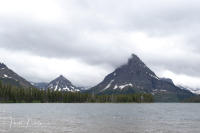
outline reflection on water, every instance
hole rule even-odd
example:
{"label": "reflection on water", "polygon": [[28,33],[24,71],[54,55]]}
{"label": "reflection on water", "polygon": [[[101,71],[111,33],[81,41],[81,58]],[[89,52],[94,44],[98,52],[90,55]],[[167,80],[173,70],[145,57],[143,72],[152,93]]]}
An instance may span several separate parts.
{"label": "reflection on water", "polygon": [[200,118],[199,111],[200,113],[200,108],[199,104],[181,104],[175,103],[171,104],[159,103],[153,104],[0,104],[0,133],[67,133],[71,132],[74,133],[172,133],[196,133],[200,132]]}

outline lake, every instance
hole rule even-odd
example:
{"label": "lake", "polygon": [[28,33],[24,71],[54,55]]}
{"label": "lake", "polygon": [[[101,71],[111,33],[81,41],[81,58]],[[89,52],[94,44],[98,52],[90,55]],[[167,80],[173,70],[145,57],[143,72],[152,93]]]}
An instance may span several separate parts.
{"label": "lake", "polygon": [[83,104],[0,104],[0,133],[196,133],[200,132],[200,104],[174,103],[163,103],[141,104],[92,104],[87,103]]}

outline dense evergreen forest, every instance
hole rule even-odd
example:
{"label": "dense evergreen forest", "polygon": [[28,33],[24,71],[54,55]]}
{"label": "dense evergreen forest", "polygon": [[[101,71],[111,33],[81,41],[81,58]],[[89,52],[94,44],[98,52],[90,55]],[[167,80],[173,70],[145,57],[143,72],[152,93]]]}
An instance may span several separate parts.
{"label": "dense evergreen forest", "polygon": [[200,95],[198,95],[193,97],[183,100],[185,101],[183,102],[190,103],[200,103]]}
{"label": "dense evergreen forest", "polygon": [[138,94],[118,95],[95,95],[86,93],[74,92],[75,93],[69,92],[54,91],[47,89],[49,90],[42,90],[34,88],[22,88],[9,85],[5,85],[0,82],[0,102],[3,103],[76,103],[95,102],[101,103],[108,102],[114,102],[118,103],[121,102],[135,102],[139,103],[146,102],[153,102],[153,98],[151,94]]}

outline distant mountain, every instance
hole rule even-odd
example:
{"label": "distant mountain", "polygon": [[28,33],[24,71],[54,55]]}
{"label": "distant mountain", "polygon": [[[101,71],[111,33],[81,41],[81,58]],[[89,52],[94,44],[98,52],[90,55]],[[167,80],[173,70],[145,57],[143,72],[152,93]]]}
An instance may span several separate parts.
{"label": "distant mountain", "polygon": [[178,87],[184,90],[187,90],[195,94],[200,95],[200,89],[199,88],[195,88],[187,87],[180,86]]}
{"label": "distant mountain", "polygon": [[45,89],[47,87],[48,83],[44,82],[34,83],[36,82],[31,82],[31,84],[35,87],[39,89]]}
{"label": "distant mountain", "polygon": [[34,87],[29,82],[17,74],[6,66],[5,64],[1,63],[0,64],[0,81],[1,81],[5,84],[9,84],[14,86],[18,86],[27,88],[30,87]]}
{"label": "distant mountain", "polygon": [[187,90],[185,90],[181,89],[173,84],[172,80],[163,78],[160,78],[142,62],[139,58],[139,57],[134,54],[133,53],[130,59],[129,59],[127,64],[125,64],[118,68],[113,72],[107,75],[103,81],[89,90],[89,92],[99,94],[119,94],[140,93],[150,93],[155,96],[154,97],[156,101],[170,101],[179,101],[187,97],[189,97],[193,96],[193,94]]}
{"label": "distant mountain", "polygon": [[90,86],[78,86],[77,88],[80,90],[84,91],[90,89],[92,87]]}
{"label": "distant mountain", "polygon": [[76,92],[80,91],[79,88],[78,88],[72,84],[69,80],[64,77],[65,76],[60,75],[59,77],[52,81],[47,85],[46,89],[48,88],[53,90],[56,91],[65,91],[72,92]]}

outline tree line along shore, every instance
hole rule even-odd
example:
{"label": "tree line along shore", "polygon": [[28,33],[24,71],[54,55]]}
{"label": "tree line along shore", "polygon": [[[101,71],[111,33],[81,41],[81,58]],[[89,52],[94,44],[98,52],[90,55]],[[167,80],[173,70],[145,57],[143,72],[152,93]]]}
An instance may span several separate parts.
{"label": "tree line along shore", "polygon": [[124,94],[104,95],[96,95],[89,93],[76,92],[56,91],[48,89],[44,90],[35,88],[25,88],[14,86],[12,86],[8,84],[2,84],[0,81],[0,103],[149,103],[154,102],[153,97],[151,94],[144,94],[140,93],[136,94]]}

